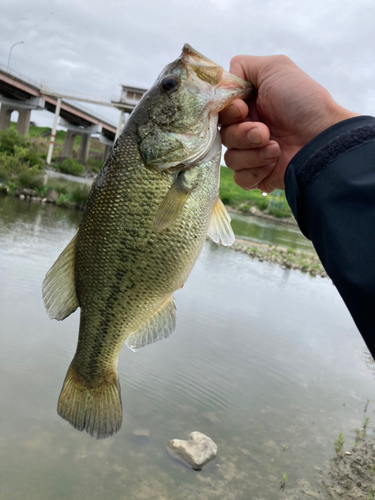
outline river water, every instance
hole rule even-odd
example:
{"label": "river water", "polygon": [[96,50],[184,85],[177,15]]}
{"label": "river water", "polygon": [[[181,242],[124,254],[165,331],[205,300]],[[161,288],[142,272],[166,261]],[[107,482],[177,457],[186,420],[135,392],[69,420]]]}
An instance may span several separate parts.
{"label": "river water", "polygon": [[[287,489],[304,478],[314,484],[318,468],[334,456],[333,443],[342,431],[348,446],[354,442],[355,428],[361,425],[366,400],[371,399],[369,410],[374,410],[374,372],[368,364],[366,348],[332,283],[328,280],[281,268],[207,242],[192,274],[183,290],[176,293],[178,327],[174,337],[133,352],[125,347],[120,354],[119,366],[124,414],[123,428],[112,438],[98,441],[76,431],[56,414],[56,405],[65,374],[76,347],[79,318],[78,311],[63,322],[49,321],[42,304],[41,286],[45,273],[74,234],[81,214],[76,211],[0,197],[0,300],[1,316],[0,339],[0,419],[0,498],[7,500],[26,498],[30,500],[70,499],[79,500],[126,499],[153,500],[246,500],[273,500],[278,494],[283,473],[287,475]],[[218,444],[218,457],[200,472],[193,471],[168,455],[165,444],[170,438],[186,439],[191,431],[200,431],[210,436]]]}
{"label": "river water", "polygon": [[305,238],[297,226],[269,220],[248,215],[244,215],[232,213],[230,215],[232,220],[231,224],[235,233],[238,238],[245,239],[259,243],[264,243],[276,245],[280,245],[299,250],[313,252],[313,247],[311,241]]}

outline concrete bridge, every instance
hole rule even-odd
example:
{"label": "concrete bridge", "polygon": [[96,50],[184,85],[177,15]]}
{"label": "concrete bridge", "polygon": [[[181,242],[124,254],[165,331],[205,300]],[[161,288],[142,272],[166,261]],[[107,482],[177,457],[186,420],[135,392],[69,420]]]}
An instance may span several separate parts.
{"label": "concrete bridge", "polygon": [[[27,135],[29,131],[31,110],[36,109],[45,109],[55,114],[47,160],[50,164],[58,120],[60,116],[60,125],[67,128],[67,132],[62,153],[62,157],[71,157],[73,149],[74,137],[79,134],[81,138],[78,160],[83,163],[87,162],[91,134],[99,134],[99,140],[106,145],[103,160],[107,157],[114,141],[118,136],[121,130],[125,113],[130,114],[146,90],[132,87],[122,86],[121,98],[114,100],[83,94],[71,93],[60,90],[52,89],[0,64],[0,129],[10,128],[11,113],[17,110],[19,114],[16,128],[20,135]],[[119,109],[119,122],[116,126],[98,114],[86,109],[79,105],[66,101],[76,101],[92,103]]]}

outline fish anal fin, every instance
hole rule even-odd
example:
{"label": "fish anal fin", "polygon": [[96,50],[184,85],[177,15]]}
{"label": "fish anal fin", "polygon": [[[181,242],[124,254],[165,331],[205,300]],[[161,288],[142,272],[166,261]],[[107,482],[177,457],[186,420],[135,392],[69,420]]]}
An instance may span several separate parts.
{"label": "fish anal fin", "polygon": [[173,296],[172,295],[167,298],[155,312],[141,327],[141,328],[131,334],[125,342],[128,347],[133,350],[138,350],[139,348],[163,339],[167,338],[174,333],[176,326],[176,309]]}
{"label": "fish anal fin", "polygon": [[67,246],[47,273],[43,283],[42,293],[45,307],[50,319],[63,320],[72,313],[79,307],[75,284],[75,253],[77,234]]}
{"label": "fish anal fin", "polygon": [[59,398],[57,411],[59,415],[76,429],[80,431],[85,430],[89,435],[98,439],[102,439],[110,436],[117,432],[121,427],[122,423],[122,408],[120,386],[117,371],[109,373],[107,378],[97,387],[88,387],[79,375],[72,364],[67,373],[61,393]]}
{"label": "fish anal fin", "polygon": [[224,205],[218,196],[216,201],[210,221],[209,225],[208,234],[214,242],[219,244],[221,242],[225,246],[229,246],[233,244],[235,240],[234,234],[230,224],[231,219]]}

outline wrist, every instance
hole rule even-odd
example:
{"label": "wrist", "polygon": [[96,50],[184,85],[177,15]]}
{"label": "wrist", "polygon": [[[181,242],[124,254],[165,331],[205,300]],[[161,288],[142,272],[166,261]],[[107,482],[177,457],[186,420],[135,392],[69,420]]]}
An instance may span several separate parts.
{"label": "wrist", "polygon": [[336,124],[345,120],[356,117],[361,115],[358,113],[350,111],[334,102],[334,105],[330,111],[328,119],[323,129],[321,130],[323,131]]}

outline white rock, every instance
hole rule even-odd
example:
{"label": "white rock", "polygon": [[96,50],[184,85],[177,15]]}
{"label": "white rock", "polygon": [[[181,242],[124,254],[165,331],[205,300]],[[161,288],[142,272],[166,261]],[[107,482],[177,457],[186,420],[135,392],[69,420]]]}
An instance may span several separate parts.
{"label": "white rock", "polygon": [[214,459],[217,453],[217,446],[211,438],[197,431],[190,433],[188,441],[176,439],[171,440],[166,443],[169,450],[170,450],[194,469],[200,470],[206,463]]}

